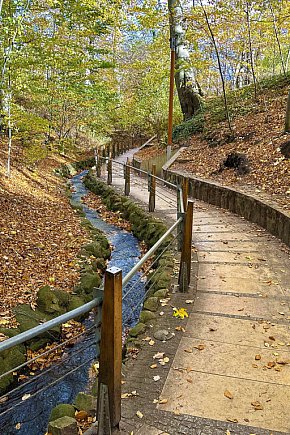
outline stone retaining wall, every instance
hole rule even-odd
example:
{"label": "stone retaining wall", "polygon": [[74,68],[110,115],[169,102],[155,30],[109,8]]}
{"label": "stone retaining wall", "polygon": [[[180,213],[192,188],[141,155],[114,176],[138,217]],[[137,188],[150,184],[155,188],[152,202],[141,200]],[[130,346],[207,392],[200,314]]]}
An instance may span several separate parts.
{"label": "stone retaining wall", "polygon": [[[239,215],[252,222],[257,224],[265,229],[270,233],[283,241],[286,245],[290,247],[290,216],[276,206],[265,203],[263,200],[229,187],[223,186],[217,183],[189,176],[189,193],[192,197],[214,205],[228,210]],[[178,171],[171,170],[170,167],[179,154],[179,152],[175,155],[175,159],[171,159],[170,164],[163,165],[163,175],[164,179],[176,184],[181,184],[185,175]]]}

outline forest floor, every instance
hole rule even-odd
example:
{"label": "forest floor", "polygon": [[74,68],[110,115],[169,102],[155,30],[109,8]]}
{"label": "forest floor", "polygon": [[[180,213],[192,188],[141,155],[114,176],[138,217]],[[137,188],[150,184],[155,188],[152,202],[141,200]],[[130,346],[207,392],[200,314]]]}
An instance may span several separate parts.
{"label": "forest floor", "polygon": [[[229,131],[227,122],[219,122],[210,127],[210,131],[193,135],[187,142],[188,147],[182,152],[175,163],[171,168],[180,171],[199,177],[244,190],[253,190],[258,193],[270,195],[272,200],[285,209],[290,210],[290,159],[285,157],[281,152],[281,147],[290,141],[290,135],[283,132],[284,126],[287,95],[290,87],[286,86],[280,89],[269,89],[261,95],[259,100],[247,114],[235,117],[232,123],[235,137],[233,141],[228,141]],[[249,162],[250,172],[245,175],[239,175],[235,169],[225,169],[218,173],[220,166],[229,154],[235,152],[245,154]],[[210,117],[206,122],[210,125]]]}
{"label": "forest floor", "polygon": [[88,236],[80,224],[80,219],[70,205],[63,180],[52,173],[54,169],[65,163],[65,159],[58,156],[51,156],[42,161],[35,170],[31,171],[23,166],[16,164],[12,169],[10,179],[6,175],[4,153],[0,157],[0,233],[1,239],[0,276],[1,311],[0,326],[13,326],[14,322],[11,310],[16,304],[23,303],[34,305],[36,294],[39,288],[45,285],[51,285],[70,292],[79,279],[79,270],[76,258],[80,248],[85,242]]}

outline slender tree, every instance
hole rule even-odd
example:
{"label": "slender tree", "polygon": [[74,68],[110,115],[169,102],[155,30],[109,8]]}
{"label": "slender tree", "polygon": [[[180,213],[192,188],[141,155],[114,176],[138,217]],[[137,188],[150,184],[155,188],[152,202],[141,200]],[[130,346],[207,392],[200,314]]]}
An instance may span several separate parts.
{"label": "slender tree", "polygon": [[204,6],[202,0],[200,0],[200,4],[202,8],[203,12],[206,22],[208,30],[210,34],[211,40],[214,47],[215,52],[218,64],[218,67],[222,84],[224,103],[227,121],[228,123],[229,129],[232,135],[233,135],[233,131],[231,123],[229,111],[228,106],[226,91],[225,82],[220,56],[215,37],[210,23],[208,15]]}
{"label": "slender tree", "polygon": [[185,31],[182,26],[183,16],[182,8],[179,0],[168,0],[168,4],[170,20],[170,36],[171,44],[174,44],[175,54],[175,68],[176,72],[175,77],[175,81],[181,108],[185,121],[191,118],[201,109],[201,93],[195,78],[194,70],[190,64],[190,56],[188,48],[186,46],[185,35]]}

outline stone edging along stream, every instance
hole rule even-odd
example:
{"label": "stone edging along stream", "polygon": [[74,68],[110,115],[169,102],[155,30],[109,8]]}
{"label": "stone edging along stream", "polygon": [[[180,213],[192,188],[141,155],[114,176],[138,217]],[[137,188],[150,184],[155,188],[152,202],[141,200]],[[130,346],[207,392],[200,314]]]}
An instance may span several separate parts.
{"label": "stone edging along stream", "polygon": [[[288,246],[290,246],[290,215],[286,213],[277,207],[266,203],[260,199],[252,196],[241,191],[210,181],[191,176],[186,176],[189,180],[189,194],[195,198],[222,208],[227,209],[232,212],[243,217],[251,222],[255,223],[265,229],[273,235],[281,240]],[[170,167],[178,157],[182,149],[180,149],[162,168],[164,179],[173,183],[180,185],[185,177],[183,173],[170,169]]]}
{"label": "stone edging along stream", "polygon": [[[0,332],[9,338],[34,327],[39,325],[40,322],[44,322],[74,309],[93,299],[93,289],[100,286],[101,282],[101,276],[106,268],[106,260],[111,256],[110,248],[108,240],[101,231],[93,227],[89,221],[85,218],[80,206],[75,204],[71,200],[71,206],[81,215],[82,219],[81,225],[87,230],[91,241],[82,247],[78,256],[80,268],[80,280],[71,293],[48,286],[41,287],[37,293],[36,308],[33,310],[29,304],[19,304],[13,310],[17,323],[18,321],[19,327],[10,329],[1,327]],[[31,340],[25,344],[18,345],[1,353],[0,358],[0,375],[5,373],[24,363],[26,359],[27,348],[36,351],[55,340],[59,340],[61,333],[60,325],[49,332]],[[15,378],[12,373],[0,379],[0,395],[5,394],[9,386],[15,382]],[[83,169],[91,164],[92,160],[88,160],[74,164],[74,170],[78,170]],[[59,173],[68,176],[72,167],[67,168],[63,165]]]}
{"label": "stone edging along stream", "polygon": [[[143,210],[130,199],[117,193],[114,188],[107,186],[103,181],[97,180],[91,172],[84,179],[85,186],[92,192],[101,197],[103,202],[109,210],[121,212],[121,216],[126,220],[130,222],[132,226],[132,232],[139,241],[144,241],[149,249],[151,248],[167,230],[166,225]],[[158,308],[160,299],[165,298],[168,294],[174,267],[173,254],[170,249],[161,256],[154,266],[155,271],[152,271],[153,277],[149,273],[148,280],[151,279],[150,290],[146,289],[147,293],[139,323],[129,331],[130,337],[127,344],[147,329],[146,323],[153,321],[156,317],[155,313]],[[162,252],[168,242],[166,242],[156,251],[156,256]],[[161,270],[156,272],[157,267]]]}
{"label": "stone edging along stream", "polygon": [[[95,178],[91,171],[84,179],[84,186],[93,193],[101,197],[103,202],[108,209],[114,212],[121,212],[121,217],[130,222],[132,226],[132,232],[139,241],[144,241],[149,248],[153,246],[160,237],[167,231],[167,227],[159,220],[153,217],[143,210],[130,199],[117,193],[113,188],[108,186],[103,182]],[[149,325],[148,324],[154,322],[159,305],[159,300],[165,298],[168,294],[174,267],[172,250],[167,250],[155,264],[155,272],[152,271],[153,276],[151,287],[148,293],[137,325],[130,329],[125,351],[131,347],[135,348],[138,344],[137,337],[145,331]],[[73,405],[65,404],[58,404],[52,411],[48,428],[49,432],[54,433],[59,433],[60,428],[70,429],[72,434],[76,433],[76,420],[81,413],[93,416],[95,413],[92,407],[96,405],[96,397],[89,394],[79,393]],[[165,246],[165,244],[159,248],[156,254],[161,253]],[[96,383],[93,388],[92,394],[96,395],[97,388]],[[156,272],[157,267],[161,270]]]}

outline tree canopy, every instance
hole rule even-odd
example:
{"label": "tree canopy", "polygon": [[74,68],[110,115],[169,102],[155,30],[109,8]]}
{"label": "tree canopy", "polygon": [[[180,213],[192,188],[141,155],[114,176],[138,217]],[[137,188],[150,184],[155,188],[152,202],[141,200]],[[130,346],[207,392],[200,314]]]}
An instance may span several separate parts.
{"label": "tree canopy", "polygon": [[[75,147],[90,146],[119,129],[134,132],[156,133],[161,137],[166,130],[167,118],[169,71],[169,12],[167,2],[159,0],[98,1],[84,0],[78,2],[74,0],[4,0],[0,3],[1,79],[1,129],[3,137],[11,128],[13,140],[30,150],[35,147],[36,154],[51,146],[63,151]],[[192,2],[182,0],[173,2],[178,11],[184,44],[187,54],[176,67],[178,71],[192,71],[198,87],[205,100],[215,95],[222,95],[224,82],[225,92],[254,84],[255,91],[261,79],[277,74],[287,75],[289,70],[290,52],[289,36],[290,20],[290,2],[285,0],[196,0]],[[174,114],[176,124],[183,118],[176,94]]]}

